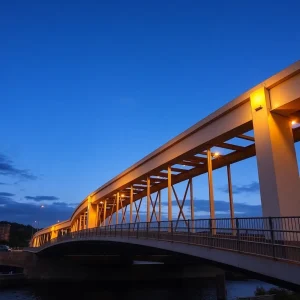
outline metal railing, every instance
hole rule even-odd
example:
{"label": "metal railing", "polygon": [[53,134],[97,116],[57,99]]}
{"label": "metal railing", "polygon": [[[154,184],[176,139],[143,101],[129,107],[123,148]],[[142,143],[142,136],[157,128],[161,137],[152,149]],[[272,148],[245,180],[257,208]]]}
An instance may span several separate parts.
{"label": "metal railing", "polygon": [[41,249],[62,241],[73,240],[88,239],[92,237],[114,237],[144,239],[150,239],[195,245],[214,248],[267,257],[279,260],[284,260],[296,263],[300,263],[300,217],[270,217],[266,218],[241,218],[203,219],[180,221],[171,221],[130,223],[98,227],[69,233],[51,240],[39,247]]}

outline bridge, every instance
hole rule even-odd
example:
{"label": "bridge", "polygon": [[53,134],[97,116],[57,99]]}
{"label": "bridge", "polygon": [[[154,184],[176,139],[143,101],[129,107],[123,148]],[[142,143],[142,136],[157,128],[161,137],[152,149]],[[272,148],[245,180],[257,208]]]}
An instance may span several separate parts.
{"label": "bridge", "polygon": [[[70,219],[40,230],[32,237],[30,252],[38,254],[46,254],[67,244],[89,241],[104,243],[129,244],[181,253],[249,271],[300,286],[299,272],[300,252],[300,194],[299,173],[294,143],[300,141],[300,128],[297,124],[300,119],[300,60],[292,65],[239,96],[142,159],[86,197],[75,210]],[[263,218],[235,218],[231,173],[231,164],[256,156],[258,170]],[[230,217],[226,219],[215,219],[213,171],[220,168],[226,168]],[[195,219],[194,185],[193,178],[207,173],[209,194],[210,218],[206,220]],[[164,200],[161,193],[166,189],[167,219],[163,219],[162,204]],[[142,222],[140,210],[142,201],[146,201],[146,222]],[[180,211],[174,220],[172,211],[173,199],[177,204]],[[183,182],[186,184],[184,194],[180,196],[176,185]]]}

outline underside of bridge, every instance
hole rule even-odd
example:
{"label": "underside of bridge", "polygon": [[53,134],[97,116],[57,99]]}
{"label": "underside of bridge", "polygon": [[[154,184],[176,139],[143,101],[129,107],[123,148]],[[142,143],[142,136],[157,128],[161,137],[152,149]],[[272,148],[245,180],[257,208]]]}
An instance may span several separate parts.
{"label": "underside of bridge", "polygon": [[[29,267],[29,275],[38,279],[75,281],[80,280],[105,280],[130,281],[184,279],[190,278],[209,279],[226,273],[242,274],[247,277],[261,280],[295,290],[300,290],[300,282],[296,275],[298,271],[297,266],[283,262],[274,262],[269,259],[264,259],[257,257],[250,257],[244,254],[227,253],[223,251],[180,244],[167,243],[163,241],[145,240],[135,240],[123,238],[116,239],[104,238],[100,239],[92,238],[86,240],[68,241],[57,244],[50,245],[37,253],[37,260],[33,268]],[[145,262],[158,263],[153,265],[144,264]]]}

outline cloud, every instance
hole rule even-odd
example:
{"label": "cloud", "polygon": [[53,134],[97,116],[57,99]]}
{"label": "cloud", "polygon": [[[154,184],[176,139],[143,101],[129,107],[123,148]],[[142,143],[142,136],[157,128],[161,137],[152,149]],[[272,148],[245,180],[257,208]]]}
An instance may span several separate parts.
{"label": "cloud", "polygon": [[0,182],[0,185],[7,185],[7,183]]}
{"label": "cloud", "polygon": [[59,198],[54,196],[25,196],[25,199],[30,200],[32,200],[36,202],[47,201],[55,201],[59,200]]}
{"label": "cloud", "polygon": [[[234,194],[249,193],[258,193],[260,189],[259,183],[255,181],[254,180],[251,184],[241,185],[234,185],[232,186],[233,192]],[[228,193],[228,187],[227,186],[219,188],[219,190],[223,192]]]}
{"label": "cloud", "polygon": [[0,192],[0,196],[11,197],[15,195],[15,194],[4,192]]}
{"label": "cloud", "polygon": [[0,196],[0,205],[4,205],[10,203],[12,200],[10,197],[4,196]]}
{"label": "cloud", "polygon": [[37,176],[33,175],[29,170],[23,169],[19,169],[15,167],[12,161],[8,159],[5,155],[1,154],[0,155],[0,175],[7,176],[17,177],[24,180],[36,180],[37,178]]}
{"label": "cloud", "polygon": [[74,210],[74,208],[65,203],[61,205],[56,205],[50,204],[41,209],[40,206],[33,203],[23,203],[15,201],[12,198],[0,196],[0,220],[21,223],[27,225],[27,224],[31,225],[34,224],[34,221],[37,221],[39,227],[45,227],[55,223],[59,220],[68,220],[71,216]]}

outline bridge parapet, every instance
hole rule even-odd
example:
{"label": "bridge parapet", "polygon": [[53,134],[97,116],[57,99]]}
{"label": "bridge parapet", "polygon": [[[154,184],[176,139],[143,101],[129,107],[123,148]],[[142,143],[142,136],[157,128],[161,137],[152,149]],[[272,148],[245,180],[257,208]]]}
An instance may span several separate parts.
{"label": "bridge parapet", "polygon": [[[300,224],[300,217],[276,218],[271,217],[267,218],[259,217],[261,218],[240,218],[204,219],[180,221],[161,221],[161,222],[122,224],[99,227],[73,232],[57,238],[53,239],[39,247],[27,249],[33,252],[37,252],[63,242],[82,240],[97,237],[118,237],[132,239],[148,239],[195,245],[232,251],[246,254],[259,256],[296,263],[300,263],[300,232],[298,224]],[[288,229],[286,224],[290,224]]]}

